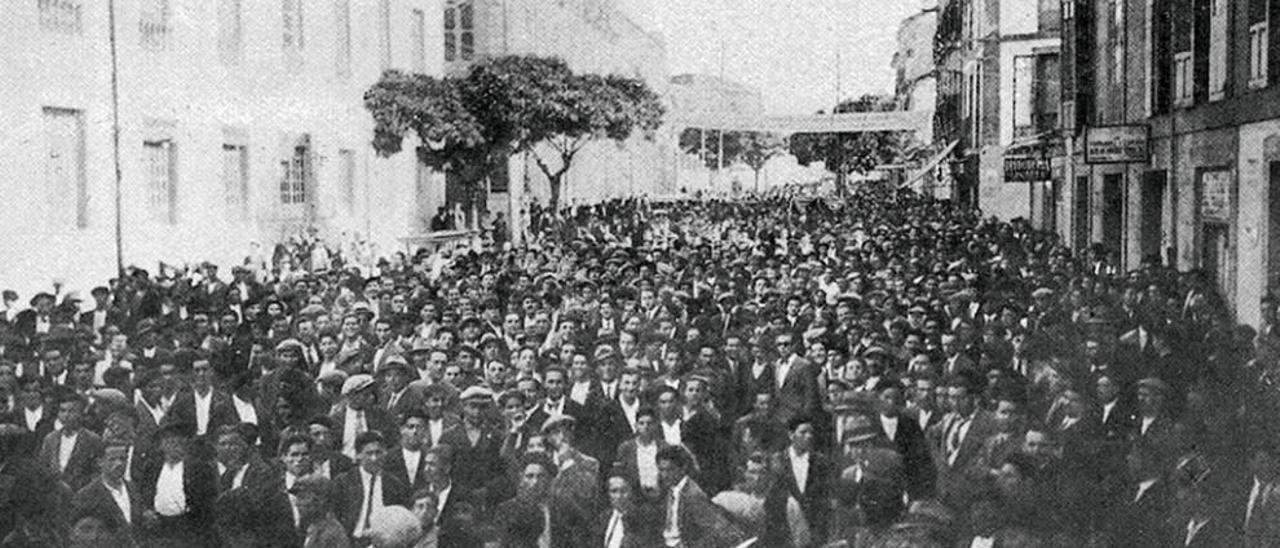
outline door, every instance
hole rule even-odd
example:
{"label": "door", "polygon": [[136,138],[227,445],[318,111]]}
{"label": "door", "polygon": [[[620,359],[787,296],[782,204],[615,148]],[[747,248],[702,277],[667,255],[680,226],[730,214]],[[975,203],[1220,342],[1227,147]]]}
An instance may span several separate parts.
{"label": "door", "polygon": [[1147,171],[1143,177],[1142,189],[1141,246],[1142,259],[1158,265],[1161,261],[1161,252],[1163,241],[1163,228],[1164,210],[1167,176],[1165,171]]}
{"label": "door", "polygon": [[1080,252],[1086,250],[1091,242],[1090,188],[1090,178],[1086,176],[1080,176],[1075,179],[1073,194],[1073,247]]}
{"label": "door", "polygon": [[1269,209],[1267,263],[1267,290],[1269,294],[1280,295],[1280,162],[1271,162],[1269,174]]}
{"label": "door", "polygon": [[1229,267],[1228,262],[1230,257],[1229,248],[1229,230],[1228,225],[1220,223],[1207,223],[1203,226],[1204,250],[1202,267],[1214,282],[1220,296],[1226,298],[1230,293]]}
{"label": "door", "polygon": [[1123,258],[1123,207],[1124,203],[1123,182],[1123,174],[1107,174],[1103,176],[1102,230],[1102,240],[1107,252],[1118,258]]}

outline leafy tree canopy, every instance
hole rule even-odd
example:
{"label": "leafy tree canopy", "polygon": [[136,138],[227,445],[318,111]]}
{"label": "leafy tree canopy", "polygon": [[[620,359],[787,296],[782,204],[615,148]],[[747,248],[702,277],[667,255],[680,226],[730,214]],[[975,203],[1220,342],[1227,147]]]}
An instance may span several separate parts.
{"label": "leafy tree canopy", "polygon": [[[504,56],[478,61],[463,75],[440,78],[389,71],[365,93],[365,105],[375,120],[373,147],[380,155],[387,156],[400,152],[404,136],[414,133],[422,143],[419,153],[426,163],[436,169],[467,169],[471,166],[492,166],[514,152],[529,152],[551,183],[552,208],[557,206],[563,180],[577,153],[591,141],[605,139],[621,143],[637,132],[650,140],[661,125],[665,109],[659,96],[640,79],[614,75],[576,74],[559,58],[532,56]],[[556,153],[544,159],[540,145],[546,144]]]}
{"label": "leafy tree canopy", "polygon": [[[800,134],[791,137],[790,151],[802,165],[808,165],[816,161],[823,161],[827,168],[841,176],[847,173],[865,173],[879,166],[896,162],[900,159],[910,134],[903,132],[881,131],[880,132]],[[897,110],[898,106],[894,98],[868,94],[855,99],[846,100],[837,106],[835,113],[872,112],[883,112]]]}

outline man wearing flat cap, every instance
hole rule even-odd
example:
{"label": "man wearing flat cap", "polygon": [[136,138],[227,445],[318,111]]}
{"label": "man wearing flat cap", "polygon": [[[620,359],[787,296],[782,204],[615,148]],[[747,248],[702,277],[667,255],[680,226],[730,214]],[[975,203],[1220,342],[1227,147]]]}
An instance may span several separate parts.
{"label": "man wearing flat cap", "polygon": [[584,520],[593,515],[598,498],[600,479],[600,464],[596,459],[578,450],[574,445],[578,421],[573,416],[560,414],[548,417],[542,426],[541,431],[548,449],[559,471],[551,486],[553,496],[565,498],[579,513],[579,518]]}
{"label": "man wearing flat cap", "polygon": [[1135,426],[1135,434],[1139,440],[1158,449],[1162,454],[1169,455],[1179,454],[1185,448],[1187,433],[1185,426],[1174,419],[1169,410],[1169,400],[1173,393],[1169,384],[1157,377],[1148,377],[1137,381],[1137,398],[1138,420]]}
{"label": "man wearing flat cap", "polygon": [[371,375],[359,374],[350,377],[344,382],[341,393],[342,399],[330,414],[330,418],[335,426],[337,437],[340,441],[342,454],[354,460],[357,450],[355,446],[356,438],[362,433],[372,431],[380,432],[389,439],[395,440],[395,424],[385,410],[376,404],[376,383]]}
{"label": "man wearing flat cap", "polygon": [[390,355],[379,365],[376,373],[382,385],[379,395],[380,404],[391,418],[395,418],[412,409],[420,409],[423,403],[420,391],[410,386],[413,377],[406,360],[401,355]]}
{"label": "man wearing flat cap", "polygon": [[460,490],[478,501],[490,500],[491,491],[489,487],[496,479],[500,479],[505,469],[501,456],[501,449],[504,438],[503,433],[488,420],[494,401],[493,391],[481,386],[472,386],[463,391],[460,397],[462,405],[462,421],[441,436],[440,444],[449,445],[454,451],[453,479]]}

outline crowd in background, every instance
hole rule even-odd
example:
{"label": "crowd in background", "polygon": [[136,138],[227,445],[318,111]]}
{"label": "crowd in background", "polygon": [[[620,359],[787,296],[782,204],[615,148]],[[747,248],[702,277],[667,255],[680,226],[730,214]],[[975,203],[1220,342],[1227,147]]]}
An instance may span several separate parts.
{"label": "crowd in background", "polygon": [[532,214],[528,245],[491,245],[478,252],[394,254],[367,268],[306,239],[223,274],[216,265],[153,273],[134,267],[90,293],[91,303],[57,291],[20,299],[6,291],[0,323],[0,536],[3,546],[454,547],[729,548],[751,543],[758,547],[1280,546],[1280,447],[1276,447],[1278,301],[1265,298],[1261,330],[1235,324],[1208,277],[1149,263],[1134,272],[1118,267],[1113,249],[1072,250],[1022,221],[999,222],[897,189],[863,185],[837,197],[757,196],[738,200],[655,203],[635,198]]}

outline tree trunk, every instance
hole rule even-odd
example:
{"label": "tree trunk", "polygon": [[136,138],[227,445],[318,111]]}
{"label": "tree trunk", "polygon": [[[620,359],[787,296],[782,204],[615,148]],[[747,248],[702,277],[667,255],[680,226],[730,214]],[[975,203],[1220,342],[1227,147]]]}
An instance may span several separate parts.
{"label": "tree trunk", "polygon": [[760,170],[756,169],[754,172],[754,192],[759,194],[760,188]]}
{"label": "tree trunk", "polygon": [[549,191],[550,189],[549,205],[550,211],[555,212],[559,210],[559,206],[561,193],[562,180],[563,174],[559,174],[555,175],[548,175]]}

